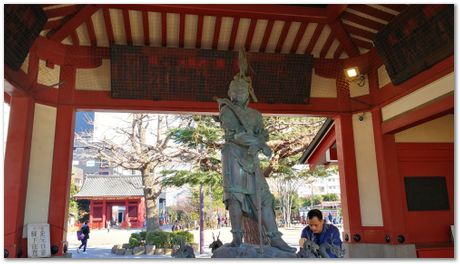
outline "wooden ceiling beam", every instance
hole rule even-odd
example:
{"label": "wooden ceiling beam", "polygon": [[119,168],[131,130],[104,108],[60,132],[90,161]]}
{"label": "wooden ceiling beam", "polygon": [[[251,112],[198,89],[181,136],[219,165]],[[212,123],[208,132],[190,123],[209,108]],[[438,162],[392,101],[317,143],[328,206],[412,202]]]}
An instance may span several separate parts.
{"label": "wooden ceiling beam", "polygon": [[49,21],[48,19],[47,23],[44,26],[43,30],[51,30],[61,27],[64,22],[64,20],[60,19],[56,20],[53,20]]}
{"label": "wooden ceiling beam", "polygon": [[326,14],[328,18],[328,23],[330,23],[334,21],[340,17],[342,13],[346,10],[348,5],[344,4],[329,4],[326,8]]}
{"label": "wooden ceiling beam", "polygon": [[240,19],[239,17],[234,17],[233,20],[232,29],[230,38],[229,45],[228,49],[230,50],[234,50],[236,38],[237,33],[239,25]]}
{"label": "wooden ceiling beam", "polygon": [[73,32],[71,32],[70,36],[72,41],[72,45],[75,46],[79,46],[80,44],[79,45],[79,40],[78,36],[74,30]]}
{"label": "wooden ceiling beam", "polygon": [[245,46],[245,50],[248,51],[251,49],[251,45],[257,22],[257,19],[251,19],[251,20],[247,35],[246,36]]}
{"label": "wooden ceiling beam", "polygon": [[355,45],[351,40],[349,35],[344,28],[342,23],[340,20],[336,20],[336,21],[330,24],[331,31],[335,36],[341,43],[342,44],[344,49],[350,57],[360,55],[360,53],[358,49]]}
{"label": "wooden ceiling beam", "polygon": [[283,26],[283,28],[277,43],[275,51],[276,53],[280,53],[285,41],[289,30],[291,25],[291,21],[286,21]]}
{"label": "wooden ceiling beam", "polygon": [[407,5],[403,4],[380,4],[380,5],[393,10],[399,12],[400,12],[404,11],[407,7]]}
{"label": "wooden ceiling beam", "polygon": [[369,50],[373,48],[373,44],[370,42],[365,41],[360,39],[354,38],[352,38],[352,41],[358,46],[366,49],[370,49]]}
{"label": "wooden ceiling beam", "polygon": [[347,12],[345,12],[342,17],[342,19],[350,21],[378,31],[384,27],[386,25],[376,21],[359,16],[358,15]]}
{"label": "wooden ceiling beam", "polygon": [[312,51],[323,29],[325,25],[326,24],[318,24],[314,31],[313,35],[310,40],[307,47],[306,48],[304,52],[306,54],[310,54]]}
{"label": "wooden ceiling beam", "polygon": [[328,18],[326,8],[311,8],[307,7],[301,8],[293,6],[266,4],[210,4],[154,4],[150,5],[134,4],[106,4],[102,6],[106,6],[112,8],[149,11],[158,12],[164,12],[214,16],[258,19],[281,20],[290,21],[328,23]]}
{"label": "wooden ceiling beam", "polygon": [[297,33],[293,43],[291,47],[290,53],[295,54],[297,51],[299,45],[302,38],[305,33],[308,23],[301,23],[301,24]]}
{"label": "wooden ceiling beam", "polygon": [[351,25],[343,24],[344,27],[346,31],[350,34],[351,34],[365,38],[371,40],[373,40],[375,36],[375,33],[352,26]]}
{"label": "wooden ceiling beam", "polygon": [[349,8],[360,12],[380,19],[386,21],[390,21],[395,17],[394,15],[383,11],[372,7],[368,5],[360,4],[351,4],[353,5],[349,5]]}
{"label": "wooden ceiling beam", "polygon": [[110,45],[112,45],[115,43],[114,40],[114,34],[109,11],[107,8],[102,8],[105,25],[106,30],[108,38]]}
{"label": "wooden ceiling beam", "polygon": [[203,29],[203,17],[204,16],[200,15],[198,17],[197,27],[196,44],[195,48],[201,48],[201,44]]}
{"label": "wooden ceiling beam", "polygon": [[179,14],[180,18],[179,25],[179,47],[182,48],[184,47],[185,31],[185,14]]}
{"label": "wooden ceiling beam", "polygon": [[77,12],[83,6],[79,5],[69,5],[71,6],[57,7],[59,8],[48,9],[44,10],[45,13],[48,19],[56,17],[67,16],[71,15]]}
{"label": "wooden ceiling beam", "polygon": [[85,22],[87,30],[91,45],[93,46],[97,46],[97,39],[95,34],[94,27],[91,17]]}
{"label": "wooden ceiling beam", "polygon": [[145,46],[150,46],[149,25],[148,16],[148,12],[143,11],[142,14],[143,27],[144,43]]}
{"label": "wooden ceiling beam", "polygon": [[320,58],[325,58],[325,57],[333,42],[335,38],[333,32],[331,32],[328,37],[322,48],[320,52]]}
{"label": "wooden ceiling beam", "polygon": [[343,45],[340,44],[337,48],[335,52],[334,53],[333,58],[335,59],[339,59],[340,56],[343,52]]}
{"label": "wooden ceiling beam", "polygon": [[220,35],[221,27],[222,18],[221,16],[217,16],[216,19],[214,31],[213,41],[212,43],[212,47],[213,49],[217,49],[219,36]]}
{"label": "wooden ceiling beam", "polygon": [[274,20],[270,20],[269,19],[268,24],[265,29],[264,36],[261,45],[259,49],[259,52],[265,52],[268,41],[271,34],[274,23]]}
{"label": "wooden ceiling beam", "polygon": [[125,32],[126,40],[128,45],[133,45],[132,34],[131,29],[131,25],[129,15],[129,10],[127,9],[123,9],[122,13],[123,15],[123,19]]}
{"label": "wooden ceiling beam", "polygon": [[85,6],[76,14],[68,21],[57,31],[49,38],[57,42],[60,42],[83,23],[90,17],[98,10],[98,7],[94,5],[90,4]]}
{"label": "wooden ceiling beam", "polygon": [[162,35],[162,39],[161,43],[162,47],[166,47],[167,45],[167,13],[165,12],[161,12],[161,21]]}

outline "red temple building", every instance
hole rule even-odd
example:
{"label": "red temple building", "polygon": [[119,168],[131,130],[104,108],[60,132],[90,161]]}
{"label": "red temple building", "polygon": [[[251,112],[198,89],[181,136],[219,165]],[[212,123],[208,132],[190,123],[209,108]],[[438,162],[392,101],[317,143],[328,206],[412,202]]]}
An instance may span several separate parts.
{"label": "red temple building", "polygon": [[90,201],[89,227],[94,228],[106,228],[109,223],[112,227],[117,226],[124,228],[128,227],[135,228],[142,228],[144,224],[145,214],[145,207],[142,184],[142,176],[87,176],[81,189],[74,197],[78,200],[85,199]]}

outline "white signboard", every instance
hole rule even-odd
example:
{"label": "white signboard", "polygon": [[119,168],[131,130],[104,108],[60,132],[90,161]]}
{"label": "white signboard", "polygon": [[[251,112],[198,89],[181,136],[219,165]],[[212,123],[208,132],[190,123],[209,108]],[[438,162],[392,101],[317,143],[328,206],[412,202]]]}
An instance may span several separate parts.
{"label": "white signboard", "polygon": [[28,224],[27,227],[28,254],[28,257],[30,258],[51,257],[50,240],[50,233],[49,224]]}

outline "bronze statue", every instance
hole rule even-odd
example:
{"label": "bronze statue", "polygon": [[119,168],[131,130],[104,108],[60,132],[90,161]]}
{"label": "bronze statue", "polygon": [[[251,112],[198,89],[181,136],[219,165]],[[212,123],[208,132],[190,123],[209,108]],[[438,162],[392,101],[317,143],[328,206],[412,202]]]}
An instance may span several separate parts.
{"label": "bronze statue", "polygon": [[[268,134],[263,125],[262,115],[258,111],[248,107],[251,81],[241,69],[240,73],[236,75],[230,85],[228,93],[229,99],[218,99],[221,125],[225,133],[225,143],[222,149],[223,179],[224,185],[224,195],[223,200],[230,215],[233,239],[230,245],[234,247],[240,246],[242,242],[243,232],[241,223],[243,214],[257,221],[263,225],[270,240],[270,245],[288,252],[296,252],[295,248],[289,247],[282,238],[275,221],[274,204],[274,198],[264,177],[260,171],[258,155],[260,151],[269,158],[273,151],[267,146]],[[241,63],[241,52],[240,54],[240,65]]]}

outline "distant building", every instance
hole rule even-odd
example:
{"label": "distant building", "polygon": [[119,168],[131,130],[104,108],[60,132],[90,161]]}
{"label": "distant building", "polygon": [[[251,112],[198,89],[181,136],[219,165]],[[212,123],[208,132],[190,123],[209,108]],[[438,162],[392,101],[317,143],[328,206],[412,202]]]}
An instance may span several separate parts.
{"label": "distant building", "polygon": [[75,167],[72,167],[72,178],[74,185],[78,188],[76,189],[80,190],[83,184],[84,178],[83,170],[79,168]]}
{"label": "distant building", "polygon": [[298,193],[302,197],[314,195],[320,195],[329,194],[333,193],[338,195],[340,198],[340,181],[339,176],[338,174],[327,177],[315,179],[312,184],[307,184],[302,188],[300,188]]}
{"label": "distant building", "polygon": [[[89,148],[80,141],[78,137],[75,137],[73,149],[73,155],[72,166],[81,169],[85,178],[86,175],[113,175],[113,168],[108,164],[95,159],[85,154]],[[94,130],[95,112],[76,112],[75,133],[82,137],[86,140],[92,141],[94,136]]]}
{"label": "distant building", "polygon": [[90,227],[98,229],[102,228],[106,228],[108,223],[112,226],[128,227],[137,228],[142,228],[144,224],[145,212],[144,196],[141,176],[87,176],[80,191],[74,197],[78,200],[86,199],[90,201],[89,223]]}

